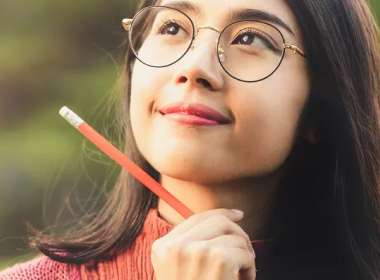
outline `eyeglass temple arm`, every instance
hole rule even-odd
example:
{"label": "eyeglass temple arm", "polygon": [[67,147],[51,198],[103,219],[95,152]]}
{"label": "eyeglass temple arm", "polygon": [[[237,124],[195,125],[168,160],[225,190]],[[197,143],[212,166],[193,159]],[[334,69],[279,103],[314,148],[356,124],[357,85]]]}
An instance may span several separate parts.
{"label": "eyeglass temple arm", "polygon": [[284,44],[283,47],[285,49],[289,49],[293,50],[294,54],[296,54],[297,53],[306,58],[307,57],[303,51],[296,46],[288,44]]}
{"label": "eyeglass temple arm", "polygon": [[129,31],[132,23],[133,19],[126,19],[128,18],[122,20],[122,24],[125,30],[128,31]]}

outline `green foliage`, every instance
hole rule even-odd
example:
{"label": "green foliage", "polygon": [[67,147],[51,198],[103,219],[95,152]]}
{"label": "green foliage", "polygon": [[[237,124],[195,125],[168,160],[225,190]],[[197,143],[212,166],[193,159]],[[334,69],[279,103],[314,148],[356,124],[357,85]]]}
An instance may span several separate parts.
{"label": "green foliage", "polygon": [[[49,214],[46,219],[53,218],[61,209],[64,193],[70,193],[76,185],[80,185],[78,196],[81,202],[72,207],[78,213],[88,197],[110,172],[110,160],[104,156],[58,114],[59,109],[65,105],[72,109],[93,126],[101,130],[103,112],[97,113],[97,107],[114,86],[118,75],[119,67],[123,60],[123,46],[126,36],[121,24],[122,18],[134,15],[136,1],[51,1],[43,0],[27,1],[21,5],[17,1],[3,0],[0,4],[0,141],[0,269],[13,263],[30,258],[34,254],[28,254],[26,238],[28,234],[23,220],[30,220],[37,228],[44,229],[45,225],[42,215],[43,203],[49,203]],[[44,199],[47,190],[55,188],[58,194]],[[67,211],[61,214],[63,220],[73,219]],[[84,165],[88,174],[82,172]]]}

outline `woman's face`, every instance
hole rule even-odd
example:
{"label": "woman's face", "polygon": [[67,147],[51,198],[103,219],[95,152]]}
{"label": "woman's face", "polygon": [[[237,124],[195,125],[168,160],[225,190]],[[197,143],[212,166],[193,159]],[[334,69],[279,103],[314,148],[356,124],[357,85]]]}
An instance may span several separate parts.
{"label": "woman's face", "polygon": [[[160,173],[178,179],[201,183],[211,183],[224,182],[241,178],[262,176],[274,172],[286,159],[294,142],[298,123],[309,92],[309,79],[306,59],[290,50],[286,50],[282,63],[276,72],[267,79],[254,83],[241,82],[229,76],[220,65],[216,52],[216,41],[219,34],[209,29],[201,29],[194,43],[196,47],[188,51],[184,57],[171,66],[160,68],[149,67],[136,60],[133,69],[131,91],[131,106],[130,110],[133,133],[140,151],[150,164]],[[202,25],[211,25],[221,30],[228,24],[228,12],[232,9],[252,9],[261,10],[274,15],[290,27],[294,35],[281,26],[274,24],[282,33],[286,42],[304,50],[299,28],[291,11],[281,0],[217,0],[192,0],[188,1],[202,9],[196,13],[189,10],[184,11],[193,21],[195,29]],[[213,108],[232,121],[228,124],[206,125],[178,122],[173,118],[178,115],[160,113],[163,107],[175,102],[195,103]],[[170,5],[174,0],[163,0],[160,5]]]}

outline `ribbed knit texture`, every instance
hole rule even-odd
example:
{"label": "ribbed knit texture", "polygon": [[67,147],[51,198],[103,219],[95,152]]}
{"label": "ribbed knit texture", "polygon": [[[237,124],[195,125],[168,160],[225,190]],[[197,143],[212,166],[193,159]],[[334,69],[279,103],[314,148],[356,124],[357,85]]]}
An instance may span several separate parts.
{"label": "ribbed knit texture", "polygon": [[89,280],[155,280],[154,272],[150,257],[151,253],[151,248],[154,241],[164,236],[172,230],[173,226],[169,224],[158,216],[157,209],[151,209],[146,218],[142,232],[137,238],[133,245],[124,252],[107,261],[99,263],[96,268],[92,268],[88,265],[76,266],[59,263],[52,260],[45,256],[39,257],[31,261],[13,266],[0,273],[0,280]]}

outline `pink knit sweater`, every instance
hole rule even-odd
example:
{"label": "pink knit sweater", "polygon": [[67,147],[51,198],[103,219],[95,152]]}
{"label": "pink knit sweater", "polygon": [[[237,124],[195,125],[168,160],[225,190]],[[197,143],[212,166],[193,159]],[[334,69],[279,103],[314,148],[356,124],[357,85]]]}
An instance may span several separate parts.
{"label": "pink knit sweater", "polygon": [[96,269],[91,270],[84,265],[78,267],[60,263],[54,261],[45,256],[39,257],[31,261],[25,263],[19,264],[0,272],[0,280],[64,280],[68,279],[73,280],[137,280],[150,280],[155,279],[150,257],[153,242],[170,232],[174,227],[169,224],[158,216],[157,209],[150,209],[142,231],[132,246],[122,254],[118,255],[112,260],[100,263]]}

